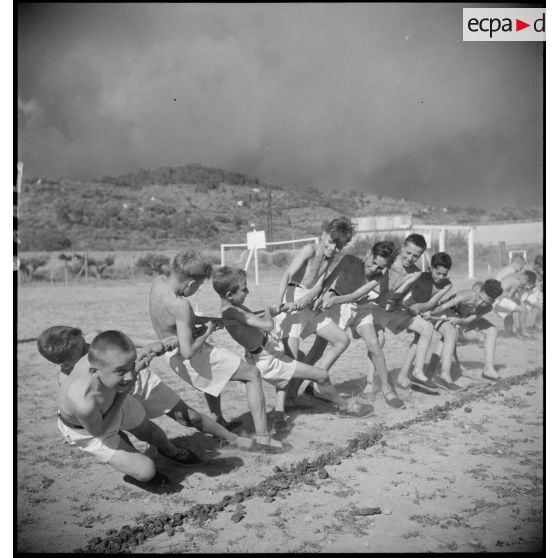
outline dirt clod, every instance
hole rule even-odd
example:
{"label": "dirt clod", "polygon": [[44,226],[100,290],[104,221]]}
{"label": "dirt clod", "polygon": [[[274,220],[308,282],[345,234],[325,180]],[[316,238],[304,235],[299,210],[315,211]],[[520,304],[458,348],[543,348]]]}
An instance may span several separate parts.
{"label": "dirt clod", "polygon": [[381,514],[382,512],[380,507],[363,507],[365,508],[360,508],[354,509],[350,511],[351,515],[358,515],[367,516],[372,515]]}
{"label": "dirt clod", "polygon": [[329,475],[326,469],[322,469],[318,471],[318,478],[322,479],[326,479],[330,476]]}

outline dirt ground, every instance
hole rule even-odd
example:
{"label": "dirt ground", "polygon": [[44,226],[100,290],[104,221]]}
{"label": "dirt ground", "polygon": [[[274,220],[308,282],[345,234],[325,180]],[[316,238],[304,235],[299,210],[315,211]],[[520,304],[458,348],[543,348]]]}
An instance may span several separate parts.
{"label": "dirt ground", "polygon": [[[283,437],[293,448],[281,456],[247,453],[221,446],[214,438],[183,427],[166,417],[155,420],[173,440],[202,454],[204,464],[184,469],[156,453],[155,449],[140,446],[174,482],[168,493],[151,493],[122,481],[122,475],[63,442],[56,426],[56,368],[39,355],[33,342],[18,344],[17,497],[17,549],[21,552],[69,552],[86,547],[93,539],[103,540],[127,526],[147,525],[157,516],[185,513],[197,504],[214,505],[244,490],[249,495],[212,514],[203,524],[187,520],[130,548],[132,552],[412,552],[537,551],[543,545],[543,373],[531,372],[543,366],[542,336],[532,341],[499,338],[496,359],[502,377],[524,379],[485,390],[485,382],[474,382],[466,392],[431,396],[415,392],[401,392],[406,408],[395,411],[376,394],[374,415],[364,419],[338,418],[327,405],[304,396],[299,399],[306,407],[289,413],[289,428]],[[58,324],[117,329],[143,336],[153,336],[148,314],[148,283],[102,281],[70,286],[23,286],[18,293],[18,340],[36,337],[45,327]],[[305,458],[312,462],[327,453],[338,454],[357,433],[378,432],[378,440],[326,464],[327,479],[310,470],[301,482],[291,482],[270,498],[249,490]],[[333,382],[344,394],[353,395],[362,389],[367,368],[363,341],[354,341],[332,369]],[[242,418],[244,432],[254,431],[241,384],[231,383],[223,392],[222,403],[226,418]],[[157,359],[151,367],[193,407],[206,412],[204,396],[188,387]],[[458,347],[461,360],[477,378],[483,363],[482,347],[474,342]],[[399,366],[407,336],[387,336],[386,357],[390,370]],[[219,301],[208,283],[193,300],[202,314],[216,315]],[[252,286],[247,305],[260,309],[277,288],[278,281]],[[214,333],[213,342],[243,354],[224,331]],[[423,415],[428,410],[447,401],[450,409],[440,415]],[[273,410],[273,389],[265,383],[268,412]]]}

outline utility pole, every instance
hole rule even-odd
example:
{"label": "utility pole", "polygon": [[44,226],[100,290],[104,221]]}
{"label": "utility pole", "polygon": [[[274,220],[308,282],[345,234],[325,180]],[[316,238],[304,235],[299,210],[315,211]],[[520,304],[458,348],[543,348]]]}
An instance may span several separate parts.
{"label": "utility pole", "polygon": [[267,242],[273,242],[272,221],[272,214],[271,205],[272,201],[271,194],[271,188],[269,183],[266,184],[267,192]]}

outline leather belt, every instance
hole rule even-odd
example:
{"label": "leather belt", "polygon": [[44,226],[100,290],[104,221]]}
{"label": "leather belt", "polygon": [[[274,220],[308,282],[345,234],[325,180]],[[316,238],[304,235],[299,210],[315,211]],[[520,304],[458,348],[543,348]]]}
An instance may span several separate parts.
{"label": "leather belt", "polygon": [[84,427],[80,425],[76,425],[71,423],[66,419],[63,416],[60,412],[59,410],[57,414],[59,419],[59,420],[65,425],[71,428],[76,429],[84,429]]}
{"label": "leather belt", "polygon": [[262,352],[268,340],[268,336],[267,331],[264,336],[264,339],[262,344],[256,348],[252,350],[247,350],[247,352],[253,355],[256,355]]}

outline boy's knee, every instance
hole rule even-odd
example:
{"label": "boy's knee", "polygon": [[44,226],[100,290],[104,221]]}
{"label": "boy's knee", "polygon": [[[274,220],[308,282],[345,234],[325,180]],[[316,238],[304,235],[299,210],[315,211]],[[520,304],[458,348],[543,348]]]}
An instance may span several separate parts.
{"label": "boy's knee", "polygon": [[453,327],[449,328],[446,328],[443,333],[445,341],[452,342],[456,340],[457,338],[457,330]]}
{"label": "boy's knee", "polygon": [[256,382],[261,381],[261,374],[260,370],[256,367],[252,365],[247,373],[247,377],[248,381]]}
{"label": "boy's knee", "polygon": [[432,323],[428,321],[424,320],[421,319],[416,325],[417,325],[417,329],[419,333],[419,335],[424,336],[431,336],[433,333],[434,328]]}
{"label": "boy's knee", "polygon": [[342,331],[340,335],[339,333],[338,339],[334,345],[335,346],[339,348],[345,349],[349,346],[350,342],[349,336],[344,332]]}
{"label": "boy's knee", "polygon": [[314,381],[320,385],[322,385],[329,381],[329,375],[327,371],[322,369],[320,369],[320,376]]}
{"label": "boy's knee", "polygon": [[154,462],[150,459],[143,456],[141,456],[145,458],[138,461],[134,466],[134,470],[129,474],[137,480],[141,482],[148,482],[155,476],[156,472],[156,467]]}

